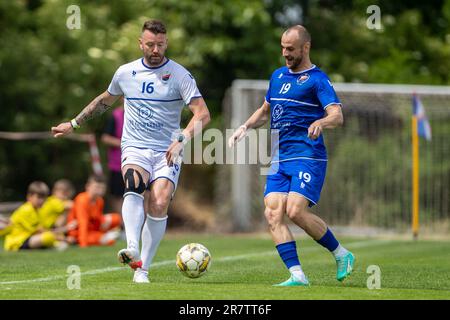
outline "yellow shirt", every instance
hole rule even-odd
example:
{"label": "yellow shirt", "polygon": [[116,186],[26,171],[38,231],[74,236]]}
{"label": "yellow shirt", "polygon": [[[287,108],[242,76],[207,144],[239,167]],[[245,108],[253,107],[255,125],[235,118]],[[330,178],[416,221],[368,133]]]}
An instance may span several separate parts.
{"label": "yellow shirt", "polygon": [[36,232],[39,226],[39,218],[37,210],[28,202],[27,202],[15,210],[11,216],[10,220],[12,224],[10,233],[6,234],[4,245],[4,249],[8,251],[17,251],[28,238]]}
{"label": "yellow shirt", "polygon": [[12,228],[12,227],[13,226],[9,225],[4,228],[0,230],[0,237],[4,236],[10,232]]}
{"label": "yellow shirt", "polygon": [[38,211],[40,223],[44,228],[49,229],[53,227],[57,220],[60,215],[64,213],[65,209],[64,201],[54,196],[49,196],[46,200],[43,205]]}

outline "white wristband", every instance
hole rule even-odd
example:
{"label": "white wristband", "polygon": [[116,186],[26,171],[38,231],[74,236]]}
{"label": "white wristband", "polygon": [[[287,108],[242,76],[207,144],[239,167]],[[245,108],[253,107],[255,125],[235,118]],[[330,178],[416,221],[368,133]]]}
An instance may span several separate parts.
{"label": "white wristband", "polygon": [[246,125],[242,125],[238,128],[243,128],[245,132],[247,130],[247,126]]}
{"label": "white wristband", "polygon": [[73,129],[75,130],[80,128],[80,126],[76,121],[75,119],[72,119],[70,122]]}

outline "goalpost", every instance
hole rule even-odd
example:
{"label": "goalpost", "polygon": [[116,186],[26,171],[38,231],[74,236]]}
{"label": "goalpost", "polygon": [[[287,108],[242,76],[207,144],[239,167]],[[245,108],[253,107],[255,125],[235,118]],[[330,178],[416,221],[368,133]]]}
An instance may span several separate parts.
{"label": "goalpost", "polygon": [[[336,83],[334,87],[343,104],[344,126],[333,130],[325,130],[324,137],[329,157],[326,179],[319,204],[312,208],[332,226],[354,227],[358,230],[374,231],[379,230],[391,230],[395,232],[409,232],[412,220],[412,165],[411,132],[412,98],[414,92],[421,99],[432,129],[432,141],[420,140],[420,191],[419,195],[420,223],[422,232],[445,233],[450,232],[450,147],[447,139],[450,135],[450,87],[444,86]],[[265,179],[260,173],[260,165],[249,165],[236,164],[218,166],[215,197],[216,209],[220,217],[229,217],[227,228],[234,231],[252,231],[265,228],[263,198]],[[269,82],[262,80],[235,80],[228,91],[223,104],[224,128],[237,128],[262,104]]]}

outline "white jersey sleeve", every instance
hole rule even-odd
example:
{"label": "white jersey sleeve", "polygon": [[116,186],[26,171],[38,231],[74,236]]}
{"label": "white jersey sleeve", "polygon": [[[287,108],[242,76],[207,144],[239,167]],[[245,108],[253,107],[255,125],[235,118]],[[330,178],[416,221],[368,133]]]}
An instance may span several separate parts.
{"label": "white jersey sleeve", "polygon": [[110,94],[116,96],[123,95],[123,92],[120,86],[119,80],[121,68],[119,68],[115,73],[109,86],[107,90]]}
{"label": "white jersey sleeve", "polygon": [[202,96],[196,84],[196,82],[192,75],[190,73],[186,73],[181,80],[179,86],[180,94],[183,100],[186,105],[189,105],[191,101],[193,98],[197,98]]}

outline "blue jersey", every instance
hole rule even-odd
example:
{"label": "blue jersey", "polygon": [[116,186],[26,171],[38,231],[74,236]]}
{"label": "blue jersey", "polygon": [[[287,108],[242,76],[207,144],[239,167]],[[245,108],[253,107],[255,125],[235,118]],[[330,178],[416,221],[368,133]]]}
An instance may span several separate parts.
{"label": "blue jersey", "polygon": [[[268,90],[265,98],[266,102],[270,104],[271,112],[272,150],[279,150],[272,154],[272,162],[299,159],[309,159],[327,161],[327,155],[322,134],[315,140],[308,138],[308,127],[315,121],[324,117],[326,108],[332,104],[341,104],[329,79],[326,74],[314,65],[311,68],[300,72],[293,72],[286,67],[279,68],[272,74]],[[274,135],[274,130],[278,130],[279,136],[279,140],[275,142]]]}

